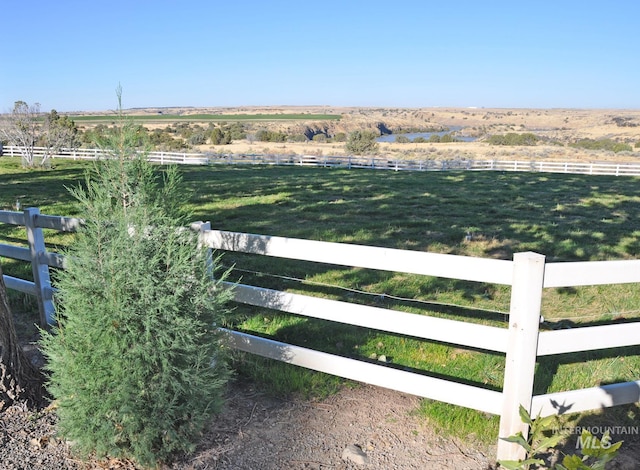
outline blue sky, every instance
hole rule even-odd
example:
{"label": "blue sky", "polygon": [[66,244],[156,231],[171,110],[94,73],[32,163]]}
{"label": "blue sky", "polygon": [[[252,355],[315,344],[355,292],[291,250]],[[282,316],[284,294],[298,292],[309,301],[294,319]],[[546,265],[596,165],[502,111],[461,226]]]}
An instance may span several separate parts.
{"label": "blue sky", "polygon": [[123,85],[123,107],[293,105],[400,107],[458,106],[564,108],[640,108],[640,1],[524,1],[336,1],[312,2],[273,0],[194,1],[134,0],[89,1],[7,0],[3,2],[0,47],[0,113],[9,111],[16,100],[41,103],[43,111],[108,110],[117,107],[115,88]]}

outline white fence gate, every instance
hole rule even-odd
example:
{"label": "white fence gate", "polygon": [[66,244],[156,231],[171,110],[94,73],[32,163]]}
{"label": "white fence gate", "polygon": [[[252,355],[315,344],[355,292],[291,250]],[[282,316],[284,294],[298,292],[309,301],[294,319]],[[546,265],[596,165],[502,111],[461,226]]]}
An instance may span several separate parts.
{"label": "white fence gate", "polygon": [[[504,328],[433,317],[291,293],[242,284],[226,283],[234,292],[234,301],[251,305],[430,340],[505,354],[505,371],[502,392],[397,369],[288,344],[232,330],[225,330],[231,345],[240,350],[319,371],[501,416],[499,437],[505,437],[520,432],[527,436],[527,426],[521,422],[518,411],[521,404],[534,416],[558,414],[569,408],[573,412],[597,409],[640,401],[640,380],[597,387],[533,396],[534,371],[537,357],[565,353],[640,345],[640,322],[575,328],[569,330],[539,331],[542,290],[546,288],[640,282],[640,260],[585,262],[546,263],[544,255],[528,252],[515,254],[512,261],[450,255],[210,230],[210,223],[200,223],[195,226],[201,233],[202,243],[213,249],[371,269],[408,273],[511,286],[511,299],[508,327]],[[0,211],[0,222],[27,226],[29,249],[0,244],[0,255],[32,262],[35,283],[4,276],[8,287],[37,295],[41,303],[42,322],[54,322],[48,266],[64,267],[62,257],[45,251],[41,231],[43,227],[73,231],[81,222],[77,219],[41,215],[36,208],[22,212]],[[515,444],[498,439],[497,459],[515,459],[523,457],[523,449]]]}

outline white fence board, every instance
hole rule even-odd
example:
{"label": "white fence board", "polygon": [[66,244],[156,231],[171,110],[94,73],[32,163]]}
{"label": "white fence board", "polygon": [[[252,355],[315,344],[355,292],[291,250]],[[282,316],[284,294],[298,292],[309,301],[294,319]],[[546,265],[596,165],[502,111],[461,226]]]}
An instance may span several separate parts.
{"label": "white fence board", "polygon": [[560,263],[548,263],[545,269],[544,288],[557,287],[569,287],[591,285],[620,284],[627,283],[636,283],[640,282],[640,260],[617,260],[613,261],[564,262]]}
{"label": "white fence board", "polygon": [[31,256],[29,248],[12,245],[4,245],[3,243],[0,247],[0,255],[7,258],[20,260],[25,261],[31,261]]}
{"label": "white fence board", "polygon": [[311,261],[335,265],[348,266],[442,277],[481,282],[510,285],[512,280],[512,261],[394,249],[357,245],[278,237],[212,230],[203,233],[203,241],[210,248]]}
{"label": "white fence board", "polygon": [[551,331],[544,331],[539,334],[537,355],[542,356],[565,353],[631,346],[640,344],[640,322],[574,328]]}
{"label": "white fence board", "polygon": [[507,330],[503,328],[427,316],[321,298],[289,293],[251,286],[226,283],[227,287],[232,288],[234,292],[234,300],[248,304],[306,316],[364,327],[448,343],[499,352],[506,352]]}
{"label": "white fence board", "polygon": [[12,289],[21,292],[36,296],[38,292],[38,290],[34,282],[22,279],[7,275],[3,275],[3,277],[5,284],[8,289]]}
{"label": "white fence board", "polygon": [[11,211],[0,210],[0,223],[4,223],[14,225],[24,225],[25,223],[24,213]]}
{"label": "white fence board", "polygon": [[39,258],[39,262],[47,265],[50,267],[61,268],[65,268],[65,256],[57,253],[47,252],[44,253],[40,253]]}
{"label": "white fence board", "polygon": [[240,350],[326,373],[419,396],[499,415],[502,402],[502,393],[469,385],[417,374],[377,364],[330,354],[230,330],[223,330],[228,336],[231,346]]}
{"label": "white fence board", "polygon": [[633,403],[640,401],[640,381],[636,381],[607,385],[577,390],[560,392],[534,396],[532,403],[532,415],[542,417],[557,414],[571,413],[594,410],[626,404]]}
{"label": "white fence board", "polygon": [[53,229],[66,232],[73,232],[78,230],[83,223],[83,219],[69,217],[53,216],[38,214],[36,217],[36,227]]}

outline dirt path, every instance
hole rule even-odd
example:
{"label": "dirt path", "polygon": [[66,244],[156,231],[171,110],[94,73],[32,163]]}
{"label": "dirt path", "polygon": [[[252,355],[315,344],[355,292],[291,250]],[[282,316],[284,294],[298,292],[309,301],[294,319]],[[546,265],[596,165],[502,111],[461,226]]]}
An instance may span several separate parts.
{"label": "dirt path", "polygon": [[[482,447],[439,435],[414,414],[419,404],[419,398],[381,388],[364,385],[344,389],[337,394],[318,401],[276,399],[259,392],[252,384],[236,383],[229,386],[228,397],[223,412],[212,421],[195,452],[163,470],[393,470],[419,469],[424,470],[486,470],[494,468],[495,446]],[[137,470],[131,462],[111,459],[82,462],[72,457],[67,443],[57,437],[55,411],[30,412],[19,405],[0,411],[0,469],[7,470],[92,469]],[[640,468],[640,444],[626,441],[621,454],[607,466],[607,470],[630,470]],[[352,451],[349,457],[344,454],[349,447]]]}
{"label": "dirt path", "polygon": [[[187,461],[173,467],[177,469],[262,469],[266,470],[295,469],[441,469],[488,469],[491,461],[490,449],[470,449],[463,443],[439,436],[423,424],[420,419],[412,415],[419,403],[419,398],[376,387],[363,385],[353,389],[345,388],[340,393],[320,401],[282,401],[264,396],[250,387],[234,387],[227,406],[227,411],[212,426],[196,454]],[[350,445],[357,453],[350,458],[342,455]],[[364,463],[358,463],[359,452]]]}
{"label": "dirt path", "polygon": [[[441,437],[425,426],[412,413],[418,406],[419,398],[371,386],[344,389],[339,393],[321,401],[279,400],[258,392],[250,385],[232,384],[229,389],[229,396],[224,409],[207,430],[195,453],[163,470],[185,470],[208,469],[225,470],[372,469],[398,470],[411,469],[443,469],[476,470],[489,468],[491,451],[467,448],[463,443]],[[70,455],[68,444],[56,436],[56,412],[49,410],[35,413],[18,406],[0,412],[0,467],[4,470],[95,469],[136,470],[132,462],[110,459],[83,463]],[[354,453],[350,458],[342,455],[350,445]]]}

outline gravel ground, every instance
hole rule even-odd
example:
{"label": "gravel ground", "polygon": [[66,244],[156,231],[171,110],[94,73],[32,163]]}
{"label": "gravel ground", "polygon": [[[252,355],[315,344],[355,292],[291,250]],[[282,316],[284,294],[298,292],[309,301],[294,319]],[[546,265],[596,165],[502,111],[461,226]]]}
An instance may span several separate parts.
{"label": "gravel ground", "polygon": [[[495,446],[484,447],[441,436],[413,414],[419,403],[419,398],[381,388],[363,385],[353,388],[345,388],[337,394],[319,401],[277,399],[259,392],[249,383],[229,385],[227,401],[223,412],[212,421],[194,454],[182,458],[161,470],[194,470],[198,469],[233,470],[329,470],[380,469],[388,470],[429,469],[486,470],[492,468]],[[137,470],[131,462],[113,459],[81,461],[72,457],[67,443],[56,436],[56,410],[49,408],[36,413],[16,404],[0,413],[0,466],[1,470],[89,469]],[[606,469],[615,470],[640,469],[640,452],[632,444]],[[343,454],[348,447],[354,452],[350,457]]]}
{"label": "gravel ground", "polygon": [[[352,389],[346,388],[339,393],[321,401],[281,400],[259,393],[249,384],[229,386],[229,393],[224,412],[216,418],[208,428],[195,453],[179,460],[165,470],[217,469],[221,470],[340,469],[488,469],[491,460],[485,451],[466,447],[463,443],[441,437],[423,425],[411,412],[418,406],[418,398],[371,386],[362,386]],[[72,457],[67,443],[56,436],[56,413],[51,407],[36,413],[16,404],[0,414],[0,466],[2,470],[81,469],[136,469],[131,462],[119,460],[94,460],[83,462]],[[349,446],[362,454],[367,463],[358,463],[342,455]]]}
{"label": "gravel ground", "polygon": [[[220,446],[207,445],[187,462],[175,468],[186,469],[214,468],[227,470],[236,469],[381,469],[488,469],[491,459],[483,451],[466,447],[463,443],[439,436],[422,424],[420,419],[412,415],[419,403],[419,398],[376,387],[363,385],[356,388],[345,388],[339,393],[320,401],[278,400],[263,396],[250,387],[239,389],[230,397],[228,405],[235,410],[213,426],[204,442],[218,442]],[[363,465],[343,458],[343,453],[348,446],[356,446],[369,462]]]}

